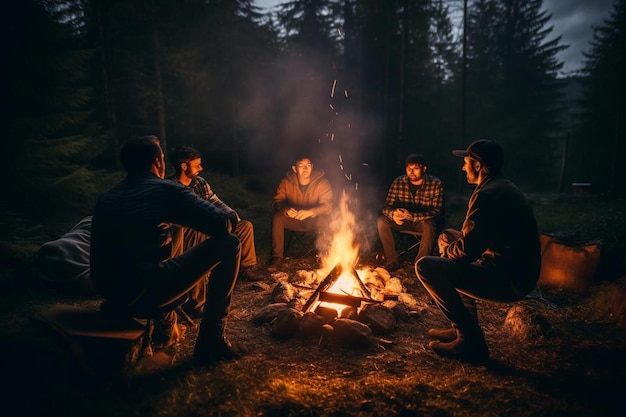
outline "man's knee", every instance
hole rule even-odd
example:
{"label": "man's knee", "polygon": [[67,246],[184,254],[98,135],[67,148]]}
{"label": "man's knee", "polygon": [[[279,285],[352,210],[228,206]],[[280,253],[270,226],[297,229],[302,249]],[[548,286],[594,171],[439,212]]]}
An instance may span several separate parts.
{"label": "man's knee", "polygon": [[381,214],[381,215],[378,216],[377,221],[377,226],[379,231],[382,230],[389,228],[390,228],[390,226],[389,221],[387,217]]}
{"label": "man's knee", "polygon": [[422,234],[425,235],[432,236],[434,240],[436,229],[436,228],[434,223],[429,221],[426,221],[422,223]]}
{"label": "man's knee", "polygon": [[253,225],[250,221],[246,220],[241,220],[237,225],[236,230],[236,234],[239,236],[251,236],[253,232]]}
{"label": "man's knee", "polygon": [[239,252],[241,244],[238,236],[232,233],[229,233],[225,238],[223,243],[222,244],[224,248],[225,248],[227,252]]}
{"label": "man's knee", "polygon": [[415,272],[420,280],[427,280],[432,276],[432,272],[436,269],[436,265],[441,261],[441,258],[436,256],[425,256],[418,259],[415,263]]}
{"label": "man's knee", "polygon": [[285,227],[285,222],[287,218],[287,216],[280,212],[275,211],[272,217],[272,229],[278,228],[279,229],[284,229]]}

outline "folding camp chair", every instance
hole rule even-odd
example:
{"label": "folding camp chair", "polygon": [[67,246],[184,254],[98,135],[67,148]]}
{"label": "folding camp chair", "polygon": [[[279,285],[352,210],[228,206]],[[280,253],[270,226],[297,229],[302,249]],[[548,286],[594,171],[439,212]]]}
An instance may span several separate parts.
{"label": "folding camp chair", "polygon": [[398,257],[401,258],[405,255],[414,251],[417,252],[418,249],[421,242],[421,233],[407,230],[397,232],[396,244],[396,248],[404,247],[404,249],[398,251]]}
{"label": "folding camp chair", "polygon": [[315,250],[315,241],[317,236],[316,232],[311,231],[286,229],[287,236],[285,247],[285,254],[289,251],[300,256],[306,256]]}

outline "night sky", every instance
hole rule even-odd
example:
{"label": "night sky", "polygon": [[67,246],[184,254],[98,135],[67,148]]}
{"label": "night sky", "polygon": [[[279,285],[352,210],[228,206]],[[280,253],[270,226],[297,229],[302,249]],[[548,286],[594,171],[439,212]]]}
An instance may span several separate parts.
{"label": "night sky", "polygon": [[[562,72],[566,74],[580,69],[584,58],[581,52],[589,50],[592,37],[592,27],[601,25],[609,16],[609,12],[612,8],[613,0],[544,0],[544,6],[552,15],[552,24],[554,28],[548,39],[549,40],[561,35],[561,43],[570,46],[557,57],[565,63]],[[259,7],[271,7],[283,2],[283,0],[254,0]],[[462,6],[462,0],[454,1],[446,0],[455,8]]]}

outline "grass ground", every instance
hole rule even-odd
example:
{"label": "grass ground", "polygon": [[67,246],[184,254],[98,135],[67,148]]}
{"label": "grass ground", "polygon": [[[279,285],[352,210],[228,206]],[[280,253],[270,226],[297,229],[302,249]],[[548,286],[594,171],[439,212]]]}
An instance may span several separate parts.
{"label": "grass ground", "polygon": [[[4,267],[0,279],[2,303],[0,307],[0,361],[4,376],[3,403],[21,415],[108,416],[415,416],[419,415],[446,416],[507,415],[533,416],[578,415],[616,415],[622,407],[626,365],[626,329],[611,306],[617,288],[626,288],[621,258],[626,240],[626,202],[598,198],[578,199],[541,195],[531,195],[541,231],[577,241],[600,241],[607,255],[594,286],[582,295],[551,289],[545,294],[558,305],[556,309],[534,299],[519,303],[541,323],[542,333],[535,337],[515,337],[503,326],[513,305],[480,303],[479,312],[491,353],[490,363],[480,367],[438,357],[428,349],[427,328],[445,325],[445,320],[416,279],[409,261],[395,274],[423,308],[419,317],[399,322],[385,342],[358,349],[326,340],[276,339],[267,326],[256,326],[252,319],[256,311],[271,302],[276,282],[301,270],[315,270],[316,257],[287,259],[282,274],[269,275],[260,283],[238,282],[227,327],[228,336],[248,351],[242,359],[200,371],[194,370],[189,363],[196,329],[189,325],[182,341],[151,360],[140,361],[134,368],[119,372],[109,368],[94,378],[86,378],[75,370],[72,359],[53,333],[31,321],[31,315],[54,304],[98,305],[95,296],[51,286],[38,279],[34,251],[46,236],[35,232],[32,237],[3,239],[0,253]],[[220,196],[254,223],[260,260],[267,261],[269,241],[269,210],[268,189],[256,182],[238,183],[226,178],[208,178]],[[448,225],[458,227],[463,218],[466,195],[449,199]],[[357,217],[362,221],[369,220],[380,194],[375,192],[357,203],[365,212]],[[372,252],[361,257],[360,266],[371,269],[377,264],[375,243],[368,246]],[[105,361],[96,356],[95,364]]]}

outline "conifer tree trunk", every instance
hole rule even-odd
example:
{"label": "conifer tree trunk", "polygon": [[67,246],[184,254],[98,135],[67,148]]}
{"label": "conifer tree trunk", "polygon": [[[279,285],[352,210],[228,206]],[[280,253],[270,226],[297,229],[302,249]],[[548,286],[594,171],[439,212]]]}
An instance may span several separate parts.
{"label": "conifer tree trunk", "polygon": [[[110,139],[114,155],[119,155],[120,147],[120,143],[118,135],[117,122],[115,104],[115,97],[111,90],[109,81],[110,61],[108,51],[109,45],[107,40],[105,26],[103,22],[102,9],[102,4],[100,0],[95,1],[96,17],[98,28],[98,35],[100,43],[100,55],[102,70],[102,77],[103,93],[105,104],[107,121],[112,131]],[[116,158],[118,169],[122,169],[119,160]]]}
{"label": "conifer tree trunk", "polygon": [[160,46],[157,28],[155,22],[155,13],[154,0],[150,0],[150,21],[152,34],[153,54],[153,62],[155,74],[156,90],[157,99],[156,101],[159,130],[158,136],[161,141],[161,145],[163,149],[167,149],[166,125],[165,120],[165,116],[163,92],[160,58]]}
{"label": "conifer tree trunk", "polygon": [[396,167],[402,167],[403,161],[402,163],[404,148],[404,127],[405,105],[406,71],[406,59],[408,39],[409,5],[408,0],[404,0],[403,5],[403,16],[402,39],[400,56],[399,93],[398,118],[397,146],[396,151]]}

